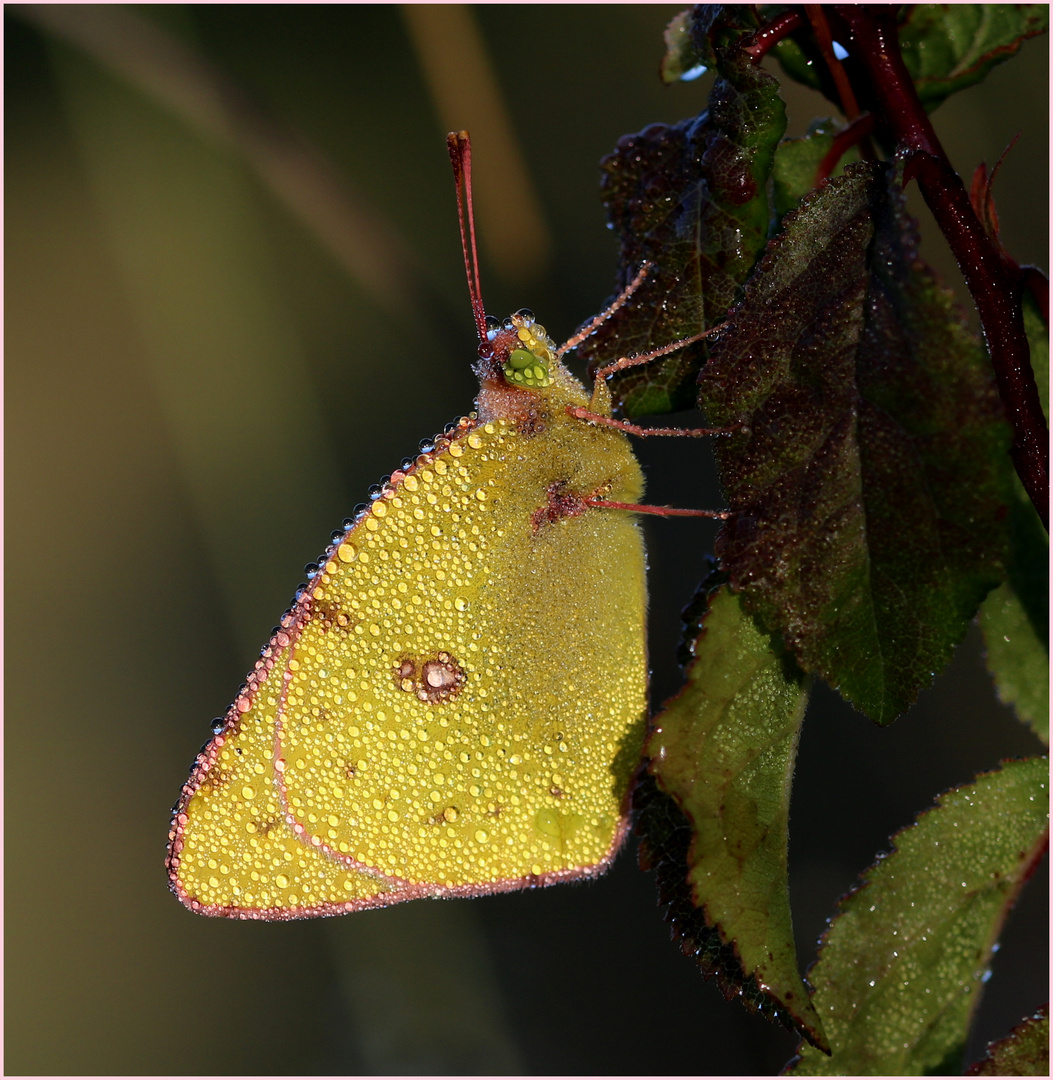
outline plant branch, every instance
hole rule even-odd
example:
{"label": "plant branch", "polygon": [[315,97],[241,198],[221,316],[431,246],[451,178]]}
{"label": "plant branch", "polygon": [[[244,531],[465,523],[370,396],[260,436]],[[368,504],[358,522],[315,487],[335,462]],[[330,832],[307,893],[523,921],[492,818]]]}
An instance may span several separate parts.
{"label": "plant branch", "polygon": [[1048,532],[1048,430],[1030,363],[1030,351],[1024,330],[1021,306],[1022,279],[1009,273],[995,242],[987,235],[972,206],[965,185],[950,164],[913,85],[899,49],[895,6],[837,5],[835,9],[851,31],[856,45],[855,56],[869,74],[881,121],[909,155],[907,178],[914,178],[954,254],[975,303],[983,327],[998,386],[1014,436],[1011,454],[1017,472]]}
{"label": "plant branch", "polygon": [[744,51],[751,56],[754,63],[759,63],[769,50],[802,25],[804,21],[800,13],[792,9],[781,14],[755,32],[749,42],[744,47]]}
{"label": "plant branch", "polygon": [[832,34],[821,4],[804,5],[804,10],[811,25],[815,39],[838,92],[843,112],[850,123],[858,118],[860,111],[851,83],[840,61],[834,52]]}

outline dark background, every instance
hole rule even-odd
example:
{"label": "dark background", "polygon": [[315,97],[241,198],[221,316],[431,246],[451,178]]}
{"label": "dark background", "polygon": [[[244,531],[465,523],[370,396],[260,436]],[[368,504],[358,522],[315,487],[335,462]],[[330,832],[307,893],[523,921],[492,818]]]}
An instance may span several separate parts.
{"label": "dark background", "polygon": [[[7,349],[6,1073],[773,1073],[791,1056],[795,1038],[723,999],[671,945],[631,846],[603,881],[472,901],[419,902],[337,919],[266,925],[195,919],[167,893],[162,865],[169,810],[213,716],[222,714],[303,573],[368,488],[472,402],[474,345],[443,134],[452,125],[474,131],[486,298],[494,314],[529,305],[558,339],[601,307],[613,284],[617,250],[599,204],[597,163],[622,134],[700,111],[711,79],[664,88],[657,79],[662,30],[677,5],[488,6],[464,12],[443,6],[436,27],[395,6],[157,6],[6,9],[6,345]],[[912,713],[882,731],[820,687],[805,723],[792,807],[791,866],[796,928],[804,966],[839,893],[939,791],[1040,745],[994,700],[975,631]],[[966,176],[1022,131],[995,188],[1006,246],[1021,260],[1047,265],[1047,43],[1038,38],[980,85],[950,100],[934,117],[953,161]],[[1047,999],[1047,881],[1043,867],[1011,917],[980,1009],[974,1046],[1000,1034]],[[714,531],[709,523],[648,521],[655,701],[674,693],[679,609],[689,600]],[[654,439],[640,447],[654,503],[720,505],[707,446]],[[429,60],[467,104],[437,105],[407,25],[424,35]],[[504,100],[505,119],[488,120],[494,98],[463,53],[475,33]],[[815,95],[788,86],[792,133],[830,111]],[[926,250],[951,280],[950,259],[937,239]],[[211,96],[209,73],[222,72],[224,95]]]}

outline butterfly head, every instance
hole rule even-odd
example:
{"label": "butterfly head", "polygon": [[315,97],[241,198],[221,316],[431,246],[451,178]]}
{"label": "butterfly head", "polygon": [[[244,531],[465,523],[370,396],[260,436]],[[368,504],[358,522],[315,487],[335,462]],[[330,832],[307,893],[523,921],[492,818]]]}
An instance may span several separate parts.
{"label": "butterfly head", "polygon": [[558,364],[557,347],[529,309],[521,309],[502,322],[487,316],[485,338],[480,342],[478,372],[481,383],[500,378],[509,386],[526,389],[544,389],[552,384],[554,370]]}
{"label": "butterfly head", "polygon": [[477,372],[481,386],[477,404],[479,418],[487,422],[496,418],[515,419],[522,428],[536,431],[556,415],[566,413],[560,406],[581,405],[587,401],[582,386],[564,367],[557,347],[529,310],[521,309],[502,322],[486,315],[481,293],[471,190],[471,144],[467,132],[450,132],[447,141],[457,189],[458,212],[465,269],[473,316],[479,340]]}

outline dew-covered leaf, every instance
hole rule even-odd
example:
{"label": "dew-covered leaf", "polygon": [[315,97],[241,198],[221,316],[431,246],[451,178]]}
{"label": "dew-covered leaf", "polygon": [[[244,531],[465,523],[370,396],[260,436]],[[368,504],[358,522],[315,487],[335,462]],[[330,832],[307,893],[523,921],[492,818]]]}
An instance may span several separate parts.
{"label": "dew-covered leaf", "polygon": [[[603,197],[609,222],[621,241],[619,290],[628,284],[646,259],[655,265],[632,299],[587,340],[579,352],[594,366],[623,356],[645,352],[689,336],[720,322],[766,244],[770,212],[767,185],[775,146],[785,130],[785,109],[778,95],[778,83],[734,45],[758,24],[749,5],[716,6],[706,17],[705,41],[719,73],[710,93],[708,112],[674,125],[655,124],[634,135],[624,136],[603,163]],[[628,415],[663,412],[694,405],[694,381],[706,353],[699,343],[649,365],[625,371],[611,380],[615,403]]]}
{"label": "dew-covered leaf", "polygon": [[1048,31],[1049,8],[1048,4],[919,4],[905,7],[899,35],[903,57],[923,104],[931,110],[952,94],[982,81],[991,69],[1017,52],[1025,39]]}
{"label": "dew-covered leaf", "polygon": [[[992,675],[999,700],[1014,708],[1020,720],[1028,725],[1045,744],[1049,746],[1048,587],[1040,594],[1030,594],[1033,599],[1044,600],[1047,611],[1047,637],[1041,638],[1029,616],[1022,597],[1008,581],[993,591],[984,602],[980,611],[980,625],[984,635],[987,666]],[[1020,511],[1033,510],[1027,497],[1021,492],[1026,506],[1021,506]],[[1044,535],[1036,538],[1040,543],[1045,535],[1039,523],[1039,529]]]}
{"label": "dew-covered leaf", "polygon": [[727,499],[734,513],[718,534],[717,550],[733,584],[769,631],[779,632],[805,671],[819,673],[863,712],[884,724],[902,712],[948,660],[986,593],[1003,579],[1005,459],[1008,435],[984,352],[948,294],[918,259],[914,226],[904,213],[900,185],[879,166],[858,162],[810,196],[785,221],[715,345],[700,381],[700,402],[715,425],[744,424],[742,431],[720,439],[715,448]]}
{"label": "dew-covered leaf", "polygon": [[812,1041],[824,1046],[822,1030],[799,973],[793,939],[787,875],[788,816],[794,760],[807,697],[803,675],[741,609],[739,598],[725,585],[710,594],[684,687],[657,718],[646,751],[660,788],[675,799],[693,830],[686,860],[694,905],[703,909],[707,923],[718,928],[722,940],[732,943],[744,971],[766,991]]}
{"label": "dew-covered leaf", "polygon": [[966,1075],[977,1076],[1049,1076],[1049,1016],[1048,1005],[1042,1007],[1037,1013],[1014,1028],[1007,1038],[988,1044],[986,1056],[968,1069]]}
{"label": "dew-covered leaf", "polygon": [[840,102],[832,82],[827,88],[820,76],[822,61],[821,54],[807,36],[810,32],[805,28],[795,34],[782,39],[771,49],[771,55],[778,60],[784,74],[796,81],[812,89],[824,92],[829,100],[840,107]]}
{"label": "dew-covered leaf", "polygon": [[[1048,5],[1026,5],[920,4],[900,7],[899,41],[904,61],[926,109],[932,110],[953,93],[982,81],[991,69],[1017,52],[1024,40],[1048,30]],[[787,76],[825,94],[833,103],[840,105],[839,95],[807,25],[778,43],[772,51]],[[863,108],[869,108],[863,80],[856,80]],[[854,71],[851,43],[844,41],[849,53],[844,63],[850,73]],[[761,8],[762,17],[769,18],[780,8],[773,5]]]}
{"label": "dew-covered leaf", "polygon": [[686,78],[690,80],[716,65],[717,60],[712,39],[713,32],[724,28],[751,33],[757,26],[749,11],[735,10],[736,5],[694,5],[677,14],[669,23],[664,33],[665,51],[661,68],[662,81],[670,83]]}
{"label": "dew-covered leaf", "polygon": [[1048,759],[1007,762],[1002,768],[941,796],[935,806],[893,838],[894,850],[863,875],[862,884],[839,904],[839,912],[824,937],[818,961],[809,973],[814,1003],[830,1039],[834,1054],[828,1058],[804,1043],[790,1072],[797,1075],[919,1075],[960,1071],[969,1024],[985,980],[993,946],[1008,911],[1044,849],[1048,833]]}
{"label": "dew-covered leaf", "polygon": [[704,910],[694,905],[688,874],[687,857],[692,837],[691,825],[673,798],[660,790],[653,777],[644,773],[633,793],[635,829],[640,841],[639,864],[642,871],[654,871],[659,901],[672,937],[684,955],[693,959],[706,979],[713,978],[726,999],[740,998],[746,1008],[788,1028],[793,1027],[786,1010],[780,1010],[754,979],[744,973],[733,943],[725,942],[717,929],[707,922]]}
{"label": "dew-covered leaf", "polygon": [[[1049,554],[1048,535],[1017,477],[1013,476],[1010,502],[1008,580],[991,593],[980,608],[980,624],[985,640],[986,661],[1000,701],[1014,707],[1017,714],[1048,746],[1049,738],[1049,662],[1048,639],[1049,607]],[[1049,331],[1029,294],[1024,297],[1024,320],[1030,346],[1032,366],[1048,419]]]}

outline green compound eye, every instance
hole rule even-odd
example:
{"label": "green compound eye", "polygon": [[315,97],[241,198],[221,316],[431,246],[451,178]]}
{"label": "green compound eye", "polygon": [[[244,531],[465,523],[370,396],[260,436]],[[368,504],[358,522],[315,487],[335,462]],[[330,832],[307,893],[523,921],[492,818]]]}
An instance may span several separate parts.
{"label": "green compound eye", "polygon": [[523,370],[532,366],[536,363],[537,359],[530,351],[523,349],[517,349],[512,351],[508,358],[509,366],[516,370]]}
{"label": "green compound eye", "polygon": [[515,385],[531,388],[545,387],[551,384],[552,380],[547,367],[534,353],[524,349],[515,349],[509,355],[504,369],[504,373],[507,380]]}

